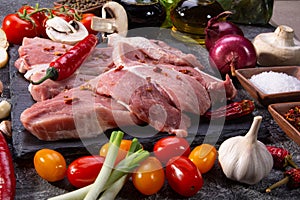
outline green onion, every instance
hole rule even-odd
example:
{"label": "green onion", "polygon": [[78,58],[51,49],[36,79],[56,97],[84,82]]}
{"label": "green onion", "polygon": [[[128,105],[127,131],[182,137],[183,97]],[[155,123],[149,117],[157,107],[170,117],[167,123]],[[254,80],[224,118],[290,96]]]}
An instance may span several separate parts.
{"label": "green onion", "polygon": [[121,141],[124,135],[124,133],[120,131],[113,131],[111,136],[110,138],[110,142],[108,151],[107,155],[100,172],[91,188],[84,199],[85,200],[92,200],[96,199],[103,190],[105,185],[105,184],[109,178],[116,159],[117,157]]}
{"label": "green onion", "polygon": [[94,183],[90,185],[68,193],[53,197],[48,200],[69,200],[96,199],[102,192],[100,199],[114,199],[123,186],[129,178],[130,174],[139,164],[141,162],[150,156],[150,153],[147,151],[142,149],[142,146],[135,137],[132,141],[130,148],[127,154],[126,158],[119,162],[117,166],[113,170],[113,168],[124,133],[120,131],[115,131],[111,134],[109,147],[107,155],[105,161],[101,170],[97,178]]}

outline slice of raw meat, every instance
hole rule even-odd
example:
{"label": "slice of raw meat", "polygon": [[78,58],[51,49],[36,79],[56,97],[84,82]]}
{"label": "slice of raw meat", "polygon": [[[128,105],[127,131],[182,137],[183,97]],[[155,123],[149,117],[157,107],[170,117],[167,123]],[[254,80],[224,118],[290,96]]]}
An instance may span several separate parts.
{"label": "slice of raw meat", "polygon": [[200,115],[204,114],[209,108],[211,104],[208,92],[200,82],[193,78],[172,69],[141,65],[137,65],[133,67],[124,68],[121,70],[111,70],[101,75],[100,76],[97,88],[97,93],[109,96],[128,105],[132,94],[137,88],[147,84],[148,81],[160,85],[169,96],[178,109],[179,109],[183,112],[188,112]]}
{"label": "slice of raw meat", "polygon": [[[186,54],[179,50],[172,47],[161,41],[152,40],[142,37],[124,37],[115,33],[108,36],[108,46],[115,48],[113,49],[119,48],[120,43],[125,43],[137,50],[140,51],[153,61],[154,61],[158,64],[171,64],[181,66],[185,66],[198,67],[199,69],[203,69],[202,65],[193,54]],[[132,51],[125,48],[121,48],[120,51],[113,54],[117,57],[125,54],[123,53]],[[119,58],[113,58],[114,62],[118,66],[118,63],[115,62]]]}
{"label": "slice of raw meat", "polygon": [[36,37],[34,38],[24,38],[22,44],[19,48],[18,50],[19,56],[15,63],[15,67],[17,68],[20,73],[24,73],[28,70],[32,69],[32,66],[38,64],[42,64],[49,63],[54,60],[67,51],[72,47],[72,46],[56,42],[50,41],[52,40]]}
{"label": "slice of raw meat", "polygon": [[[22,113],[20,119],[26,129],[31,133],[41,140],[51,141],[65,139],[91,138],[103,133],[107,129],[138,124],[143,122],[139,120],[122,105],[109,97],[96,94],[89,84],[85,84],[87,85],[62,92],[54,98],[36,103]],[[117,118],[117,123],[115,120]]]}

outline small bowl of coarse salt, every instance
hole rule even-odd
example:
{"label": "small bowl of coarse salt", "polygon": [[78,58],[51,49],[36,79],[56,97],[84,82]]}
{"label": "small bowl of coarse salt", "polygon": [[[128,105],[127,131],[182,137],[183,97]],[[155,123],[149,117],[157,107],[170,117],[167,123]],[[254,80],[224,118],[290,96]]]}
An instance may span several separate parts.
{"label": "small bowl of coarse salt", "polygon": [[278,66],[274,67],[263,67],[249,68],[236,70],[236,76],[243,87],[250,95],[260,103],[265,106],[274,103],[287,102],[296,101],[300,101],[300,66]]}

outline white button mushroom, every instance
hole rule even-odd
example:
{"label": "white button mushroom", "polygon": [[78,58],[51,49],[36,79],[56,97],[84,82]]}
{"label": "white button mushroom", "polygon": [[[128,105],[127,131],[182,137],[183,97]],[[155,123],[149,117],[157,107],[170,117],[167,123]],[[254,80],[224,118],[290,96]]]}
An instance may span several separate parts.
{"label": "white button mushroom", "polygon": [[46,32],[48,36],[51,40],[67,44],[73,45],[82,40],[89,35],[88,31],[82,23],[74,20],[68,22],[63,19],[59,17],[55,17],[46,21]]}
{"label": "white button mushroom", "polygon": [[[118,33],[119,35],[126,36],[128,31],[128,19],[126,11],[122,5],[118,3],[113,1],[108,1],[110,2],[105,3],[102,8],[102,18],[98,17],[93,17],[92,19],[91,28],[96,31],[100,32],[109,33]],[[112,18],[106,18],[106,12],[108,12]]]}
{"label": "white button mushroom", "polygon": [[256,36],[253,41],[253,45],[254,45],[256,50],[258,59],[257,60],[257,64],[264,66],[269,66],[292,65],[300,65],[300,46],[294,37],[294,31],[291,27],[284,25],[279,25],[274,32],[266,33],[262,33]]}

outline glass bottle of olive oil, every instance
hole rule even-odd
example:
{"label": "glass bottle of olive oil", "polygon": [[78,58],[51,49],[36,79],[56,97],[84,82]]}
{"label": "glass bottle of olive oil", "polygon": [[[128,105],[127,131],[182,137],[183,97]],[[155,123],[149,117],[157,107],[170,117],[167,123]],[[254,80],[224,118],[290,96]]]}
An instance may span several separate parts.
{"label": "glass bottle of olive oil", "polygon": [[207,25],[208,20],[215,16],[224,11],[221,5],[215,0],[182,0],[171,10],[170,15],[172,23],[173,24],[171,34],[176,38],[182,41],[187,42],[198,43],[203,45],[205,42],[205,34],[204,30]]}

